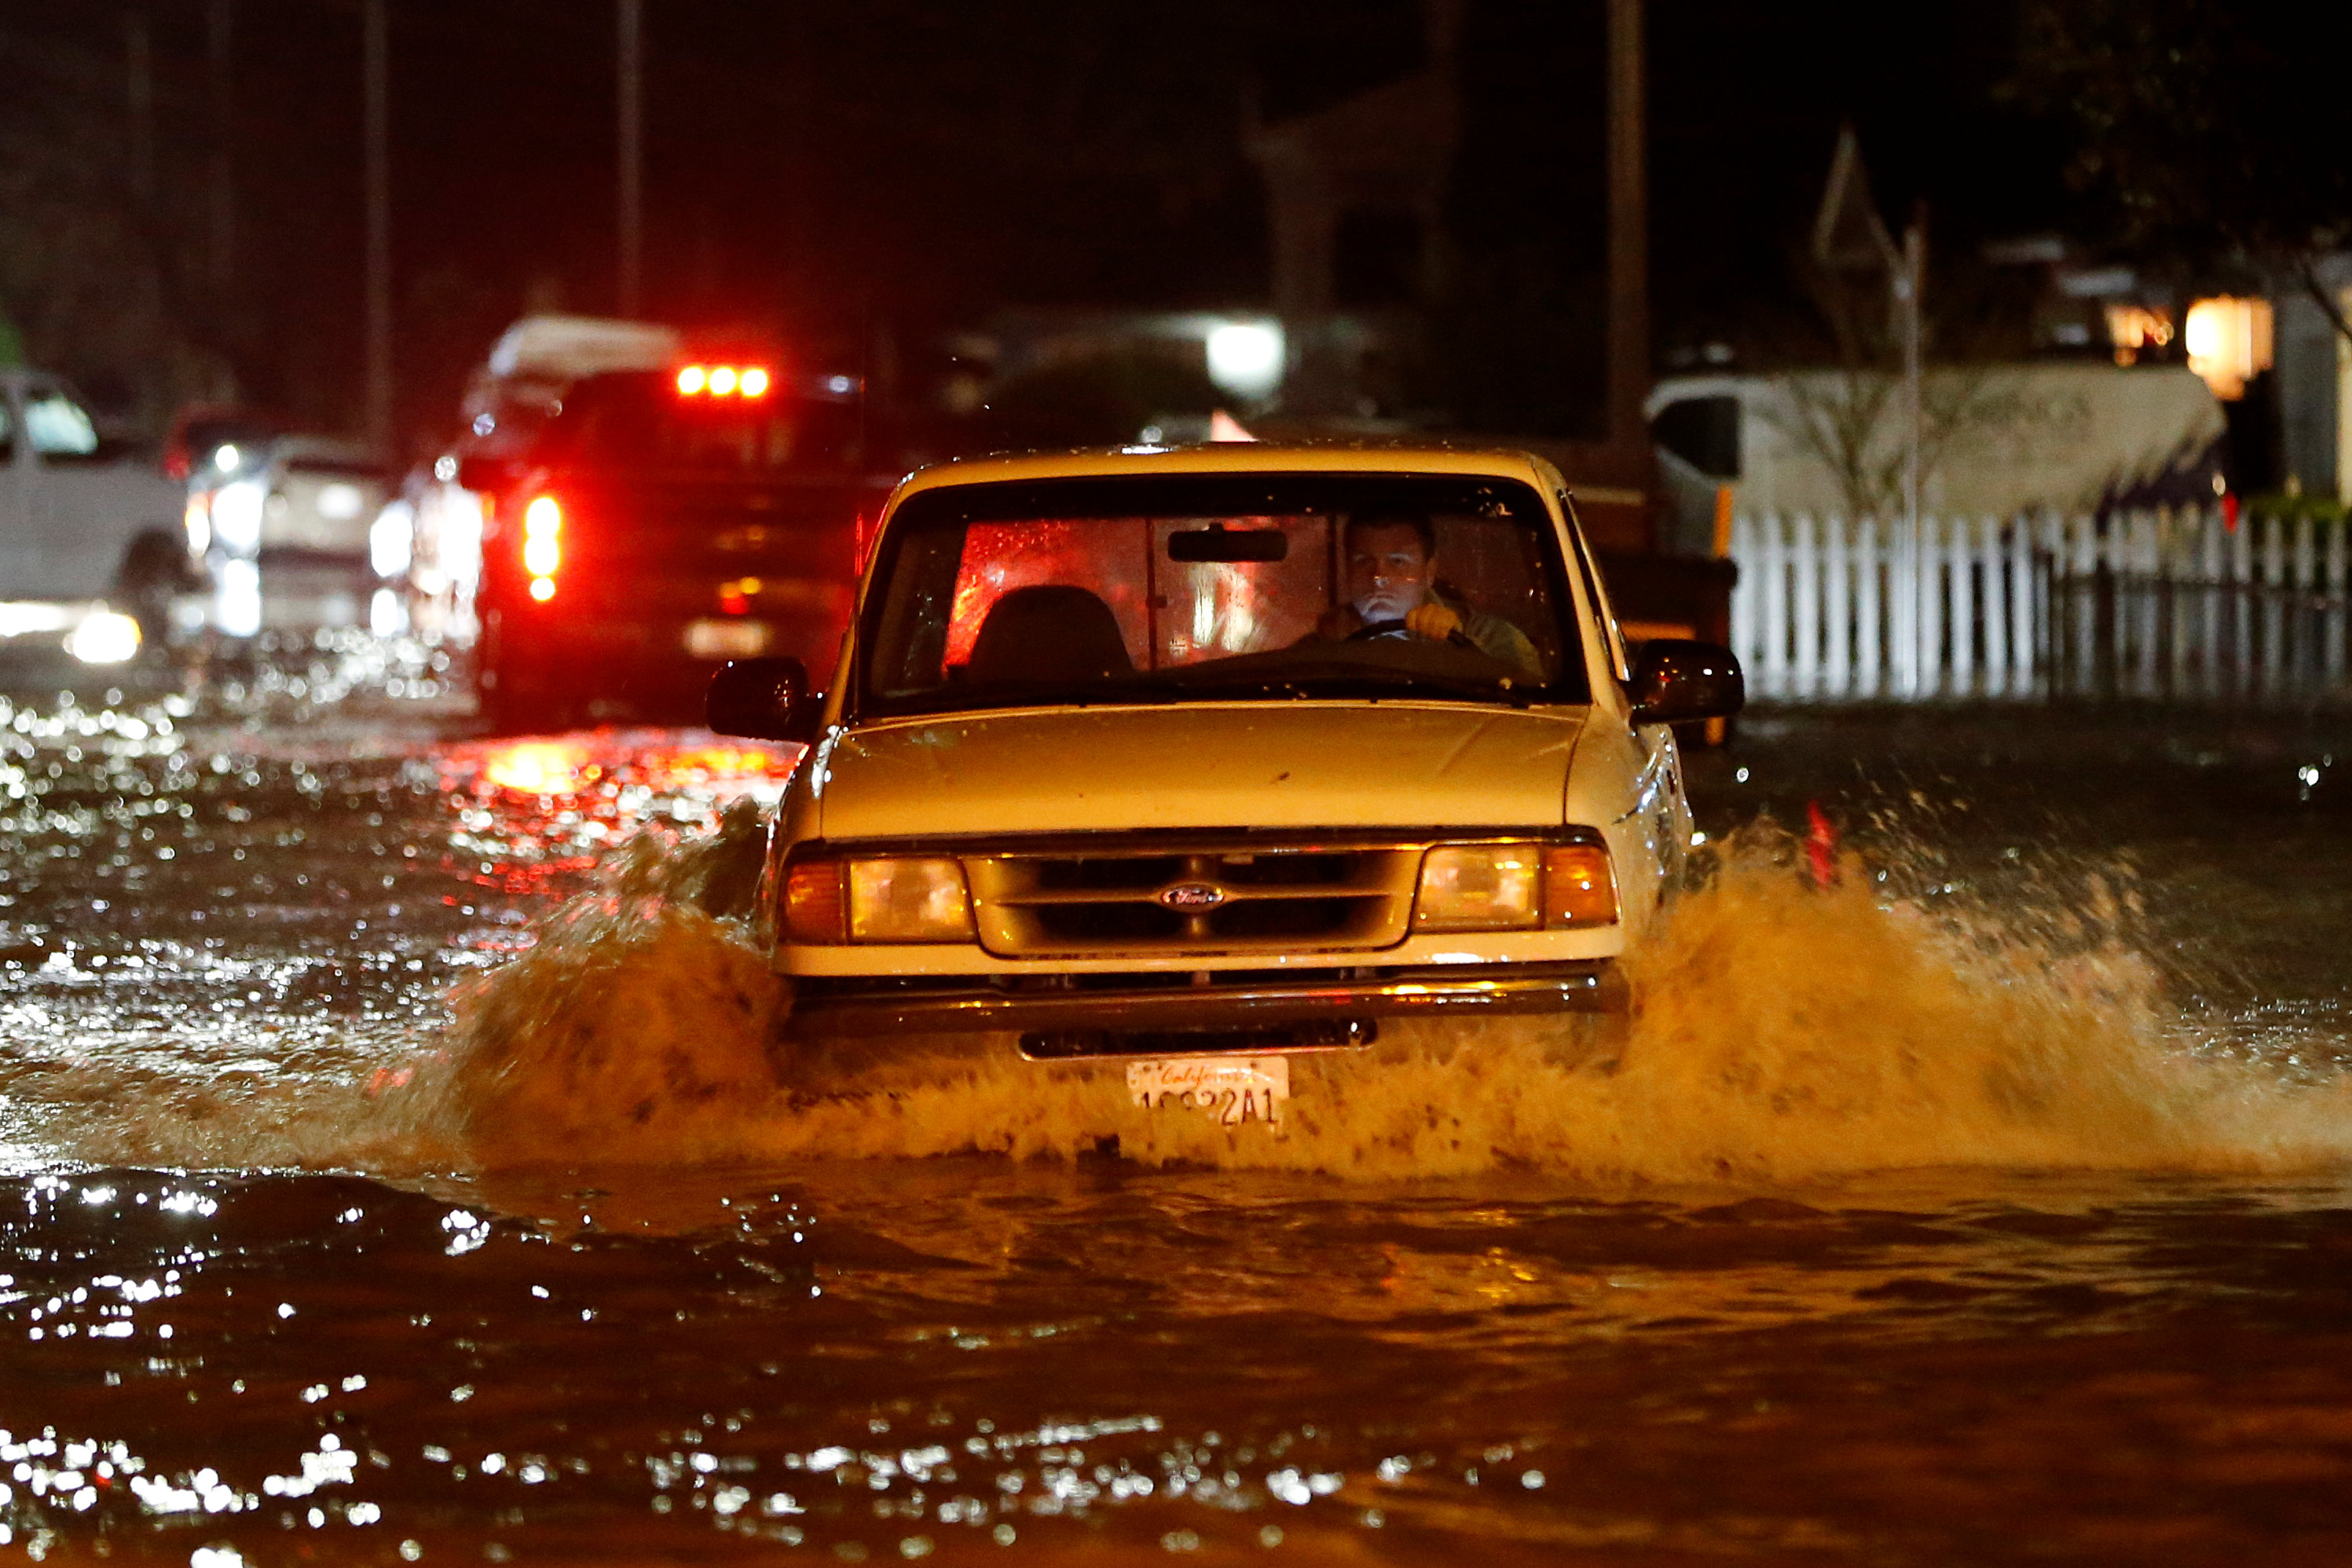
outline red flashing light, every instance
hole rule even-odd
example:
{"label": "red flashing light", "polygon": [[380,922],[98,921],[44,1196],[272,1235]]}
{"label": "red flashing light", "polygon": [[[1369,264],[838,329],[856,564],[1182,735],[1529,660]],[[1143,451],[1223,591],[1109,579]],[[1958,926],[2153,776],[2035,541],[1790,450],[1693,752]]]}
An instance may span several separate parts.
{"label": "red flashing light", "polygon": [[766,367],[691,364],[681,368],[675,378],[677,391],[681,396],[743,397],[748,400],[764,397],[772,386],[772,374]]}

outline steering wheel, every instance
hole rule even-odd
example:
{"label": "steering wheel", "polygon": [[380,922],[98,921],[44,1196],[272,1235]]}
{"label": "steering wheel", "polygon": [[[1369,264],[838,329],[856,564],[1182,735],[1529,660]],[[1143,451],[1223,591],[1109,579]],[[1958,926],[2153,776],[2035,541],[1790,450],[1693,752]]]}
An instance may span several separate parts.
{"label": "steering wheel", "polygon": [[1395,618],[1364,623],[1344,640],[1351,642],[1382,639],[1406,639],[1414,636],[1404,619]]}
{"label": "steering wheel", "polygon": [[[1349,642],[1377,640],[1417,640],[1421,635],[1412,630],[1405,619],[1387,619],[1365,624],[1345,639]],[[1476,646],[1458,626],[1442,640],[1454,647],[1476,651]]]}

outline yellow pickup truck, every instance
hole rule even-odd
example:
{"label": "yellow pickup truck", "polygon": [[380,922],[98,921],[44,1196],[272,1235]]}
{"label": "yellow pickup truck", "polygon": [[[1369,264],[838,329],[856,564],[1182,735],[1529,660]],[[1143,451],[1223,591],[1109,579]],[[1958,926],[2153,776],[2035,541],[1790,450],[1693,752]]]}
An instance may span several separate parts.
{"label": "yellow pickup truck", "polygon": [[1526,453],[1241,444],[993,458],[940,466],[905,479],[884,510],[840,657],[822,695],[794,660],[744,659],[719,672],[709,697],[714,730],[809,742],[775,816],[769,868],[773,970],[789,980],[795,1039],[967,1034],[974,1049],[1124,1068],[1134,1098],[1242,1121],[1280,1120],[1291,1053],[1365,1046],[1386,1017],[1612,1010],[1625,1002],[1617,963],[1677,881],[1692,829],[1672,724],[1731,713],[1743,698],[1733,657],[1695,641],[1654,641],[1630,664],[1560,474]]}

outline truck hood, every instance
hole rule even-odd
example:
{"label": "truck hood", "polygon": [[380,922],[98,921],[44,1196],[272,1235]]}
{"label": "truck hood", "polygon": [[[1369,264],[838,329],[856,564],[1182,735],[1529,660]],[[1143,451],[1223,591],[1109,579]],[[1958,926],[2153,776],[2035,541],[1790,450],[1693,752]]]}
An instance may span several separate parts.
{"label": "truck hood", "polygon": [[1091,830],[1210,827],[1555,826],[1561,823],[1568,769],[1586,717],[1582,708],[1530,711],[1392,701],[1264,703],[962,714],[886,722],[831,740],[811,759],[820,834],[832,840]]}

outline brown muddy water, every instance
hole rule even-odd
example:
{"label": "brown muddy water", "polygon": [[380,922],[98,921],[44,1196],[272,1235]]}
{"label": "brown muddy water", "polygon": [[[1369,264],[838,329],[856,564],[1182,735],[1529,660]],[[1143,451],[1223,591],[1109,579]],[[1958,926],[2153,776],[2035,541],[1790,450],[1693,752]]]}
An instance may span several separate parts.
{"label": "brown muddy water", "polygon": [[[814,1091],[768,1035],[775,995],[739,924],[757,822],[792,753],[647,730],[484,742],[419,651],[351,645],[189,689],[16,693],[0,725],[0,1556],[172,1564],[1234,1560],[1309,1563],[2331,1563],[2352,1557],[2351,848],[2352,726],[2318,721],[2015,710],[1759,718],[1693,771],[1714,868],[1640,970],[1645,1004],[1604,1073],[1559,1025],[1395,1029],[1367,1056],[1301,1068],[1285,1130],[1225,1132],[1127,1108],[1115,1077],[930,1056],[876,1067],[883,1092]],[[1811,802],[1841,833],[1830,887],[1764,817],[1802,828]]]}

